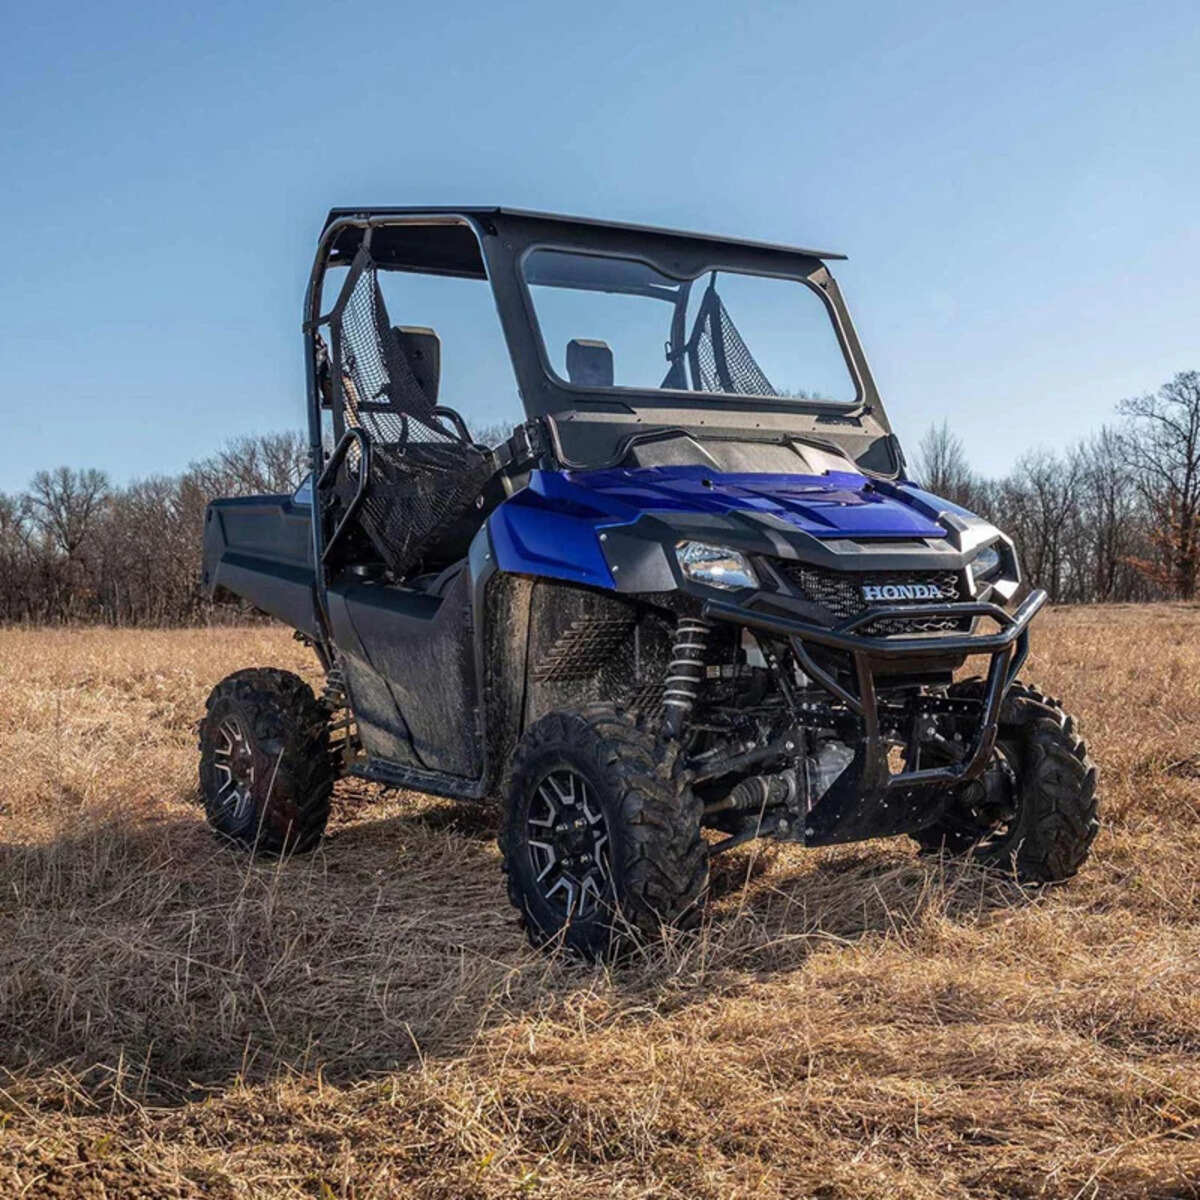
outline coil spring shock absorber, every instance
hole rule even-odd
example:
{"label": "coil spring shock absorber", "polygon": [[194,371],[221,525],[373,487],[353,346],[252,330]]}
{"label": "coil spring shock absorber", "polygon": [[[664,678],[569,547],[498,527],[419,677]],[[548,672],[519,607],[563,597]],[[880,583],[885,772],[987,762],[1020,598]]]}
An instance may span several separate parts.
{"label": "coil spring shock absorber", "polygon": [[694,706],[705,669],[705,654],[710,623],[702,619],[681,616],[677,622],[671,660],[666,677],[663,701],[664,707],[664,733],[670,738],[677,738]]}
{"label": "coil spring shock absorber", "polygon": [[329,732],[331,749],[344,770],[350,763],[358,747],[357,727],[348,699],[343,667],[335,658],[327,672],[325,685],[321,699],[330,716]]}

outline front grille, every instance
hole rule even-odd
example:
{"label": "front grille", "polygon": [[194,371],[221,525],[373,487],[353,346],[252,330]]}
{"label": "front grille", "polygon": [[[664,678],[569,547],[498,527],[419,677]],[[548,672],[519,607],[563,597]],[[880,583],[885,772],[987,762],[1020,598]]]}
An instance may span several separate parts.
{"label": "front grille", "polygon": [[[952,571],[926,572],[888,572],[856,573],[831,571],[788,560],[776,560],[776,567],[794,593],[803,599],[822,606],[838,621],[849,619],[867,608],[882,605],[920,604],[934,602],[927,599],[895,599],[866,601],[863,588],[915,585],[931,586],[937,590],[940,599],[951,602],[964,600],[962,575]],[[859,631],[871,635],[931,633],[969,630],[972,619],[953,616],[878,619]]]}

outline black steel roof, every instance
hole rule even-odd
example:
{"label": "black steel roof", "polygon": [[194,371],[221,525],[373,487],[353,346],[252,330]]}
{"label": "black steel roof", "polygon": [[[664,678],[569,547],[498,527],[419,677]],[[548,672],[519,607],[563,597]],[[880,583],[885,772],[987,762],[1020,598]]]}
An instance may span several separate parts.
{"label": "black steel roof", "polygon": [[845,259],[845,254],[768,242],[630,223],[494,206],[472,206],[458,207],[444,206],[422,207],[404,206],[400,207],[363,207],[330,209],[324,228],[342,218],[354,218],[442,216],[508,217],[628,232],[764,250],[829,260]]}

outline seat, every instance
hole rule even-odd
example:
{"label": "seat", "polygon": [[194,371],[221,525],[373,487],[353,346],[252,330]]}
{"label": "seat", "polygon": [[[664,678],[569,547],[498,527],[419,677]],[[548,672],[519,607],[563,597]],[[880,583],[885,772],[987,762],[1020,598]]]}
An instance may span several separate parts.
{"label": "seat", "polygon": [[437,405],[440,382],[441,343],[439,335],[431,327],[397,326],[391,329],[398,349],[405,359],[414,378],[425,394],[431,407]]}
{"label": "seat", "polygon": [[586,387],[609,388],[614,385],[614,365],[613,352],[605,341],[591,339],[572,339],[566,345],[566,364],[569,381],[573,384]]}

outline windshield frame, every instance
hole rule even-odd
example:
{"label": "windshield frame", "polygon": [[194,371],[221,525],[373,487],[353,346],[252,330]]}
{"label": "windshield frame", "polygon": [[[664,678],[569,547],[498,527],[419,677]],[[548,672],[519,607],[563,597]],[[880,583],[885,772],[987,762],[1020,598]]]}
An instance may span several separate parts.
{"label": "windshield frame", "polygon": [[[673,273],[646,254],[631,250],[592,248],[557,240],[531,241],[516,257],[516,271],[541,369],[556,389],[584,396],[636,397],[636,409],[707,407],[730,402],[756,410],[765,406],[776,412],[853,414],[863,409],[865,392],[864,382],[838,309],[829,299],[828,286],[814,280],[814,276],[828,275],[823,263],[816,259],[816,269],[807,273],[739,266],[720,255],[720,246],[713,246],[712,262],[688,274]],[[560,375],[552,364],[526,268],[528,258],[540,251],[639,263],[676,282],[694,285],[709,273],[776,279],[802,285],[817,296],[832,327],[855,396],[850,400],[823,400],[763,394],[627,385],[604,387],[574,383]],[[598,291],[607,295],[607,289],[564,288],[560,290]],[[664,360],[665,371],[670,360]]]}
{"label": "windshield frame", "polygon": [[[316,333],[321,321],[322,280],[327,269],[348,263],[370,238],[379,269],[466,275],[489,282],[507,344],[518,390],[528,421],[543,423],[552,443],[551,457],[576,467],[607,462],[628,435],[668,427],[722,439],[755,440],[816,437],[836,444],[866,469],[887,479],[903,475],[904,460],[845,301],[827,262],[843,255],[795,246],[625,223],[501,208],[401,208],[332,210],[322,232],[305,296],[304,329],[310,440],[316,461],[320,461],[323,411],[317,368]],[[805,282],[816,289],[834,313],[835,328],[860,395],[858,405],[819,404],[794,398],[758,397],[669,389],[594,389],[563,382],[545,366],[541,331],[520,264],[521,255],[532,246],[645,262],[671,279],[698,277],[710,263],[725,271]],[[446,242],[441,226],[467,226],[473,236]]]}

